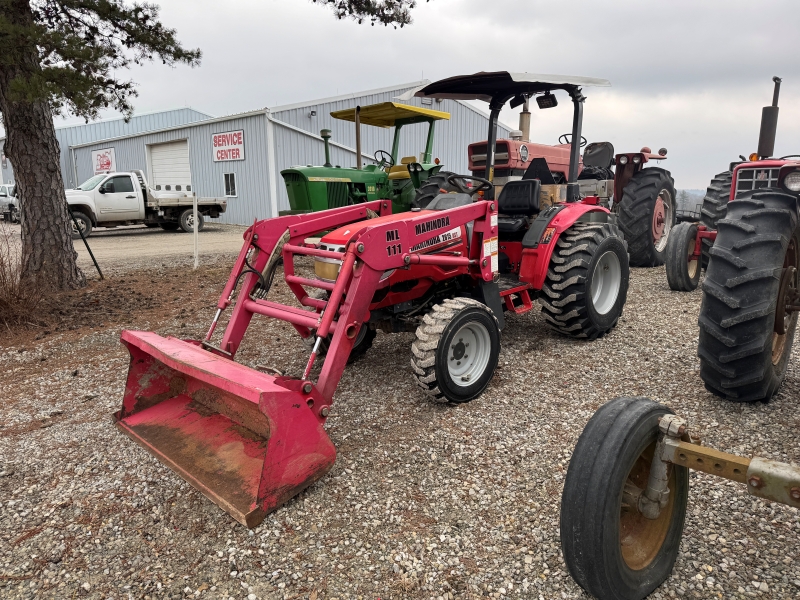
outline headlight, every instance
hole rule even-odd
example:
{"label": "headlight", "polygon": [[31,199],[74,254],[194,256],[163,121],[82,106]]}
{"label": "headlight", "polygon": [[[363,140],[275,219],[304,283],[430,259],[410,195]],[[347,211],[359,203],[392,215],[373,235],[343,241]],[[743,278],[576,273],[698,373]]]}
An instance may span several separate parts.
{"label": "headlight", "polygon": [[[315,257],[314,262],[315,275],[319,279],[329,282],[335,282],[338,276],[342,264],[341,260],[331,258]],[[343,246],[328,245],[323,243],[319,245],[319,249],[337,252],[343,252],[347,249]]]}
{"label": "headlight", "polygon": [[800,192],[800,169],[787,174],[783,181],[784,187],[790,191],[795,192]]}
{"label": "headlight", "polygon": [[635,155],[632,160],[634,164],[638,164],[640,163],[642,159],[640,155]]}
{"label": "headlight", "polygon": [[624,155],[619,157],[619,164],[624,165],[628,163],[628,157]]}

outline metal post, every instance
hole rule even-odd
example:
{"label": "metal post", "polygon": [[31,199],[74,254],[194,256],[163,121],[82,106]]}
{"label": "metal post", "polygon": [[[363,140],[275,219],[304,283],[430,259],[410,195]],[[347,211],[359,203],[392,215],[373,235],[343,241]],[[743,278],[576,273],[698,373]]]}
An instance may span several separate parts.
{"label": "metal post", "polygon": [[92,252],[86,239],[72,211],[67,203],[67,209],[75,227],[84,243],[85,246],[95,266],[101,280],[104,280],[104,276],[95,257]]}
{"label": "metal post", "polygon": [[434,137],[435,121],[430,119],[429,124],[429,128],[426,141],[426,148],[423,162],[428,163],[432,163],[432,152]]}
{"label": "metal post", "polygon": [[356,140],[357,169],[362,169],[361,142],[360,117],[360,113],[361,107],[357,106],[355,110],[355,118]]}
{"label": "metal post", "polygon": [[[494,180],[494,170],[496,146],[497,125],[499,114],[502,108],[503,102],[498,107],[494,101],[490,104],[490,109],[489,128],[487,140],[487,148],[486,163],[485,178],[491,182]],[[494,187],[486,192],[485,199],[494,199]]]}
{"label": "metal post", "polygon": [[578,88],[572,94],[572,99],[574,108],[572,134],[571,135],[570,160],[568,176],[567,198],[567,202],[574,202],[579,200],[579,188],[577,183],[581,141],[583,109],[583,103],[586,99]]}
{"label": "metal post", "polygon": [[193,193],[193,226],[194,248],[194,269],[197,269],[199,265],[198,244],[198,206],[197,197],[196,193]]}

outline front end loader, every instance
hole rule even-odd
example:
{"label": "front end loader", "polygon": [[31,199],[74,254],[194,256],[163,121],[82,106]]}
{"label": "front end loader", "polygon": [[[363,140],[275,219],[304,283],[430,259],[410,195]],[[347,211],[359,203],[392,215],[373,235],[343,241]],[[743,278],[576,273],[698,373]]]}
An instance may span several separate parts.
{"label": "front end loader", "polygon": [[[203,340],[168,339],[149,332],[124,331],[121,338],[132,356],[122,409],[114,415],[118,427],[243,524],[253,528],[265,515],[323,476],[334,463],[336,452],[324,429],[341,375],[351,357],[367,352],[377,330],[416,333],[411,349],[411,374],[421,389],[438,402],[463,403],[480,396],[490,383],[498,363],[505,312],[526,313],[539,298],[549,325],[564,335],[592,340],[608,333],[618,322],[626,299],[629,275],[625,243],[608,210],[593,196],[540,207],[540,181],[522,181],[507,185],[496,200],[481,197],[494,188],[491,182],[474,177],[450,175],[447,182],[459,191],[439,194],[424,208],[393,214],[390,200],[377,200],[309,214],[284,216],[255,222],[244,234],[244,244],[220,297],[212,324]],[[289,322],[311,351],[305,370],[292,376],[262,373],[234,362],[249,324],[256,315]],[[578,107],[583,100],[580,86],[594,83],[579,77],[564,81],[524,74],[480,74],[436,82],[422,94],[464,93],[464,81],[472,81],[472,93],[492,97],[494,117],[490,122],[490,137],[502,104],[519,92],[542,93],[565,89]],[[268,299],[282,261],[283,281],[295,299],[293,306]],[[313,262],[313,276],[295,262],[304,256]],[[215,335],[218,321],[231,312],[222,336]],[[580,135],[580,109],[576,109],[574,127]]]}

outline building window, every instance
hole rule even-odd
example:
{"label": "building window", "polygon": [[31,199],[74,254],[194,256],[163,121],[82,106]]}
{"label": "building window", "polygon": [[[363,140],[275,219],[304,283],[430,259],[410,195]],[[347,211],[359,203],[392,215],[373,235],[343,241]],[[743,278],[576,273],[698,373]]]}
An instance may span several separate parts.
{"label": "building window", "polygon": [[155,187],[156,190],[159,191],[161,190],[161,185],[159,184],[158,183]]}
{"label": "building window", "polygon": [[187,185],[186,187],[186,191],[188,192],[192,191],[191,185]]}
{"label": "building window", "polygon": [[224,173],[225,195],[227,197],[236,197],[237,195],[235,179],[235,173]]}
{"label": "building window", "polygon": [[175,190],[177,191],[181,191],[181,185],[176,185]]}
{"label": "building window", "polygon": [[171,191],[171,185],[165,185],[165,190],[167,191]]}

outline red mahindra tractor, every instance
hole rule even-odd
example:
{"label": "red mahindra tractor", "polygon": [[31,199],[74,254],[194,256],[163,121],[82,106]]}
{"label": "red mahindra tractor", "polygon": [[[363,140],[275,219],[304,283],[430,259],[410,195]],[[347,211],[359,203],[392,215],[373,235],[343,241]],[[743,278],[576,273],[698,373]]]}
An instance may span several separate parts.
{"label": "red mahindra tractor", "polygon": [[[568,201],[541,207],[539,180],[510,181],[494,200],[491,181],[475,177],[451,175],[448,181],[460,191],[440,194],[424,208],[391,215],[391,202],[382,200],[302,215],[290,215],[255,222],[244,234],[244,244],[218,303],[216,315],[204,340],[183,340],[134,331],[122,332],[122,341],[130,351],[131,362],[122,409],[114,415],[118,427],[242,523],[254,527],[266,514],[324,475],[334,463],[336,452],[324,429],[336,389],[348,359],[367,350],[377,330],[417,332],[411,351],[412,373],[423,390],[439,401],[461,403],[479,396],[489,384],[498,362],[505,310],[524,314],[539,297],[550,326],[569,336],[591,339],[604,335],[618,322],[626,299],[629,271],[625,243],[608,209],[598,205],[598,198],[570,194]],[[580,138],[584,86],[607,84],[602,80],[498,72],[455,77],[430,84],[417,94],[429,97],[467,97],[490,100],[489,139],[494,140],[500,108],[513,97],[566,91],[574,102],[573,136]],[[312,349],[304,373],[293,376],[261,373],[233,361],[249,324],[256,314],[289,322]],[[295,297],[296,305],[283,304],[268,298],[281,257],[284,281]],[[569,186],[577,192],[578,146],[571,155]],[[221,314],[233,307],[220,342],[213,336]],[[295,258],[313,259],[314,275],[298,269]],[[320,371],[316,359],[324,354]]]}
{"label": "red mahindra tractor", "polygon": [[[579,143],[584,153],[579,161],[577,180],[580,196],[597,196],[601,205],[612,210],[618,217],[618,224],[628,244],[630,262],[631,266],[652,267],[664,264],[669,235],[676,222],[676,199],[674,181],[669,171],[659,167],[644,167],[648,162],[666,160],[667,149],[662,148],[655,154],[646,146],[639,151],[616,154],[611,142],[596,142],[588,144],[582,136]],[[532,177],[540,180],[544,187],[568,183],[572,135],[567,133],[560,136],[556,146],[530,142],[530,126],[529,97],[524,97],[523,109],[520,115],[520,129],[511,133],[511,139],[500,139],[496,141],[495,164],[491,179],[498,190],[508,182]],[[469,168],[473,176],[486,177],[487,141],[470,144],[468,150]],[[540,110],[557,106],[555,95],[543,94],[535,98]],[[428,190],[420,189],[419,194],[424,195]]]}

